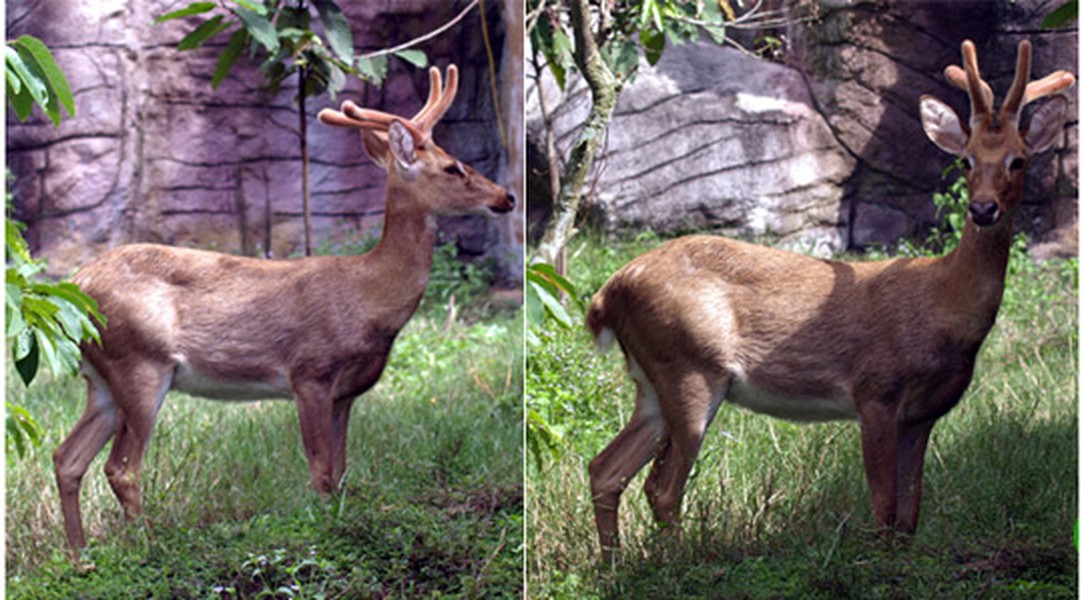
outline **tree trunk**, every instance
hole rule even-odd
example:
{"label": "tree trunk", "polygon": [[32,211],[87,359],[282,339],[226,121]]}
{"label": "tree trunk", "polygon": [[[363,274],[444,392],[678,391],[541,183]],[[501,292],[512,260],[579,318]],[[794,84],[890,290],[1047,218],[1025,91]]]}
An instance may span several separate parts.
{"label": "tree trunk", "polygon": [[313,252],[312,243],[312,234],[311,211],[309,183],[309,151],[307,143],[307,119],[305,99],[307,80],[307,70],[305,66],[298,69],[299,81],[298,103],[299,107],[299,132],[302,167],[302,202],[304,229],[304,244],[305,256],[312,256]]}
{"label": "tree trunk", "polygon": [[554,264],[563,248],[574,234],[574,222],[582,196],[583,185],[592,168],[595,155],[607,132],[618,96],[617,83],[602,58],[591,27],[591,18],[588,0],[571,0],[572,25],[576,48],[574,56],[576,64],[589,86],[592,104],[590,112],[579,133],[570,153],[553,213],[540,242],[534,261]]}

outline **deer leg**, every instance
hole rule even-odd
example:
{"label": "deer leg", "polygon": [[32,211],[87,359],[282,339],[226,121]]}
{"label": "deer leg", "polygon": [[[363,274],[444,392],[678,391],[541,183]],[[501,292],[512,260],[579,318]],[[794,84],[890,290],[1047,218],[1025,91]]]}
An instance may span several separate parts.
{"label": "deer leg", "polygon": [[115,385],[115,389],[124,391],[117,394],[118,404],[118,415],[113,446],[105,466],[105,472],[111,488],[123,508],[126,519],[130,521],[142,514],[142,505],[140,479],[146,448],[152,434],[158,411],[172,380],[171,374],[165,369],[150,365],[145,365],[129,370]]}
{"label": "deer leg", "polygon": [[859,416],[864,465],[868,484],[871,494],[873,513],[875,525],[883,530],[894,528],[897,512],[897,460],[899,429],[894,412],[890,406],[881,405],[877,400],[872,400],[858,410]]}
{"label": "deer leg", "polygon": [[313,384],[295,386],[295,393],[302,439],[310,471],[311,482],[315,490],[321,494],[329,494],[334,488],[333,464],[334,410],[329,393],[321,386]]}
{"label": "deer leg", "polygon": [[114,433],[115,421],[115,409],[112,396],[104,381],[87,365],[84,372],[87,381],[88,393],[87,403],[84,413],[54,454],[54,468],[61,504],[65,532],[69,547],[74,553],[86,545],[79,502],[79,496],[82,480],[91,462]]}
{"label": "deer leg", "polygon": [[[645,400],[644,388],[638,384],[637,406],[629,422],[606,448],[590,462],[589,469],[596,524],[604,560],[612,560],[614,550],[619,547],[618,508],[620,497],[630,480],[650,459],[662,433],[662,424],[657,414],[657,408],[654,402],[653,391],[648,392],[651,398]],[[645,408],[646,401],[650,400],[651,406]]]}
{"label": "deer leg", "polygon": [[353,399],[339,401],[335,403],[332,410],[332,433],[331,437],[332,477],[332,485],[336,487],[342,486],[345,471],[346,455],[346,442],[350,411],[353,403]]}
{"label": "deer leg", "polygon": [[678,539],[682,536],[680,520],[681,506],[687,480],[701,447],[705,433],[723,397],[723,393],[713,393],[712,388],[705,378],[695,374],[680,378],[673,386],[660,386],[663,414],[667,427],[667,436],[656,456],[644,488],[656,520],[665,527],[664,531]]}
{"label": "deer leg", "polygon": [[934,420],[922,423],[903,428],[897,443],[897,488],[899,495],[896,511],[896,529],[912,534],[917,527],[921,499],[924,457]]}

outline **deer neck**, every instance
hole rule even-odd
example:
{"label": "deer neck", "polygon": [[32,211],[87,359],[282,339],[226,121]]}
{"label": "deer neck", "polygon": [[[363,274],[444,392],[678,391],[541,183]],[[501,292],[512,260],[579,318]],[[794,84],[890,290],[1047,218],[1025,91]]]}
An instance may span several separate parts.
{"label": "deer neck", "polygon": [[384,299],[382,308],[392,309],[397,315],[392,319],[404,325],[416,309],[425,290],[429,278],[437,232],[436,218],[411,198],[405,190],[389,185],[387,195],[384,225],[381,240],[365,257],[367,270],[375,278],[368,293],[378,295]]}
{"label": "deer neck", "polygon": [[969,315],[972,326],[968,328],[968,333],[981,341],[992,326],[1001,302],[1012,239],[1012,214],[1006,214],[1000,223],[990,228],[980,228],[967,219],[964,233],[957,247],[941,259],[945,278],[942,301],[959,312]]}

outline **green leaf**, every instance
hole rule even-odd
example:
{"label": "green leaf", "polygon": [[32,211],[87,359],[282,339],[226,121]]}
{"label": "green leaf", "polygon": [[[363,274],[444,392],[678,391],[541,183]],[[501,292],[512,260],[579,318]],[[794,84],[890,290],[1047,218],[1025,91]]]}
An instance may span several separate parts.
{"label": "green leaf", "polygon": [[254,13],[263,17],[267,17],[267,8],[263,5],[250,2],[246,0],[235,0],[236,4]]}
{"label": "green leaf", "polygon": [[528,285],[534,287],[538,298],[551,316],[561,325],[567,329],[573,328],[573,321],[571,317],[560,303],[556,296],[544,288],[534,281],[528,281]]}
{"label": "green leaf", "polygon": [[346,17],[336,3],[331,0],[314,0],[315,5],[329,45],[335,53],[343,60],[349,62],[353,60],[354,50],[353,35]]}
{"label": "green leaf", "polygon": [[244,28],[239,28],[231,37],[226,47],[219,56],[216,66],[212,76],[212,90],[215,90],[227,76],[246,45],[249,38],[248,31]]}
{"label": "green leaf", "polygon": [[359,58],[357,61],[357,68],[361,75],[378,86],[386,76],[388,63],[386,54],[371,58]]}
{"label": "green leaf", "polygon": [[644,50],[646,60],[652,66],[656,65],[660,59],[665,48],[666,42],[666,35],[661,31],[649,29],[641,30],[640,37],[641,44]]}
{"label": "green leaf", "polygon": [[32,71],[23,54],[19,52],[18,48],[10,44],[5,47],[6,67],[14,72],[17,77],[22,81],[34,102],[44,107],[47,102],[48,89],[45,81]]}
{"label": "green leaf", "polygon": [[66,78],[56,63],[52,54],[45,44],[33,36],[23,35],[13,42],[14,47],[24,62],[27,69],[33,73],[42,83],[45,88],[45,103],[35,96],[38,103],[54,123],[58,126],[61,117],[60,110],[61,105],[71,116],[75,115],[74,99]]}
{"label": "green leaf", "polygon": [[155,24],[167,21],[212,11],[217,5],[213,2],[194,2],[187,7],[161,16],[155,19]]}
{"label": "green leaf", "polygon": [[1041,27],[1045,29],[1056,29],[1067,25],[1078,18],[1078,0],[1069,0],[1047,15],[1041,22]]}
{"label": "green leaf", "polygon": [[408,62],[419,69],[424,68],[428,65],[428,61],[427,56],[424,51],[412,49],[408,49],[395,52],[394,55]]}
{"label": "green leaf", "polygon": [[25,122],[33,110],[34,102],[29,89],[25,84],[19,93],[9,93],[8,98],[17,117],[21,122]]}
{"label": "green leaf", "polygon": [[32,334],[28,336],[29,344],[25,355],[15,360],[15,366],[25,386],[29,386],[35,377],[39,367],[39,354],[35,337]]}
{"label": "green leaf", "polygon": [[241,7],[236,9],[236,13],[244,24],[244,28],[254,40],[266,49],[268,53],[273,54],[279,50],[279,41],[277,33],[273,25],[267,18],[248,9]]}
{"label": "green leaf", "polygon": [[213,18],[203,23],[183,38],[178,44],[178,50],[190,50],[199,48],[206,41],[231,26],[232,22],[224,22],[224,15],[218,15]]}

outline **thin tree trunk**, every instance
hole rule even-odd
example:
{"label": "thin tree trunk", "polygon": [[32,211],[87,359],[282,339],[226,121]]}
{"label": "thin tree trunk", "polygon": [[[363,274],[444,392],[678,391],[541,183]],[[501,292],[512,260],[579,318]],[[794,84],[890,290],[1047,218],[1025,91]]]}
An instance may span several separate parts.
{"label": "thin tree trunk", "polygon": [[592,168],[596,153],[607,132],[617,100],[617,83],[602,58],[591,27],[591,18],[588,0],[572,0],[570,4],[574,37],[576,48],[574,58],[579,69],[589,86],[592,104],[590,112],[579,133],[570,153],[553,213],[544,233],[535,257],[534,262],[555,263],[562,250],[574,233],[574,222],[582,196],[583,185]]}
{"label": "thin tree trunk", "polygon": [[309,151],[307,143],[307,119],[305,99],[305,93],[307,81],[307,70],[305,66],[298,69],[299,79],[298,103],[299,107],[299,131],[302,166],[302,195],[304,230],[304,242],[305,256],[313,255],[311,212],[309,181]]}

